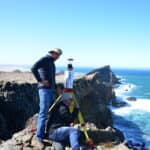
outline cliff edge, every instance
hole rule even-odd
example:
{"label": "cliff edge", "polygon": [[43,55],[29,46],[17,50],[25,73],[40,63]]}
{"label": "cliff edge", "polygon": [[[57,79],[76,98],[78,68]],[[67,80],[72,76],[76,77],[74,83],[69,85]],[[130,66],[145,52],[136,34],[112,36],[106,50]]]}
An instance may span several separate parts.
{"label": "cliff edge", "polygon": [[[1,80],[0,83],[0,137],[2,140],[10,139],[0,145],[0,149],[11,150],[24,149],[22,150],[31,149],[37,149],[35,140],[35,136],[33,132],[30,131],[35,127],[37,115],[33,115],[38,112],[38,105],[39,101],[37,87],[35,80],[33,76],[30,72],[15,72],[11,76],[10,73],[5,72],[1,72],[0,75]],[[109,66],[106,66],[101,68],[94,70],[83,76],[75,78],[74,83],[75,94],[80,107],[82,113],[86,122],[87,122],[86,126],[90,135],[93,140],[95,144],[95,149],[105,150],[110,149],[118,149],[123,150],[129,149],[123,144],[124,140],[124,135],[118,130],[113,127],[113,123],[112,116],[111,112],[107,106],[109,102],[115,99],[115,94],[113,90],[113,85],[118,82],[118,80],[111,70]],[[57,82],[63,82],[63,75],[57,75]],[[48,140],[46,149],[51,148],[51,144]],[[25,78],[26,74],[29,79]],[[11,79],[14,74],[15,78]],[[7,77],[8,74],[11,78]],[[4,76],[4,78],[1,77]]]}

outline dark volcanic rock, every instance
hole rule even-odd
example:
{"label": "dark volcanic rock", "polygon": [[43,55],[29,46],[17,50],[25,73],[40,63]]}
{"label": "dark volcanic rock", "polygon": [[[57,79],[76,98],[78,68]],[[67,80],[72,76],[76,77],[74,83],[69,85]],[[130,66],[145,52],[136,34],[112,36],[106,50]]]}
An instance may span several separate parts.
{"label": "dark volcanic rock", "polygon": [[[111,113],[107,106],[110,101],[115,98],[115,94],[113,90],[112,85],[116,83],[117,79],[110,69],[111,67],[107,66],[102,68],[97,69],[81,77],[74,80],[74,84],[75,94],[80,107],[82,113],[86,122],[90,122],[95,123],[97,127],[101,128],[105,128],[108,126],[112,126],[113,122]],[[29,80],[30,83],[22,82],[20,83],[11,81],[0,81],[0,123],[1,121],[0,128],[0,138],[5,139],[10,138],[13,133],[18,131],[24,128],[27,119],[34,114],[38,112],[39,99],[38,96],[37,85]],[[23,75],[24,78],[26,73],[20,73],[16,75],[20,76],[19,77]],[[28,72],[27,74],[29,79],[31,79]]]}
{"label": "dark volcanic rock", "polygon": [[136,97],[127,97],[126,100],[131,101],[136,101],[137,100]]}
{"label": "dark volcanic rock", "polygon": [[18,84],[14,82],[3,82],[0,89],[1,93],[0,91],[0,122],[1,120],[0,126],[0,130],[1,130],[0,134],[0,138],[5,139],[10,138],[12,134],[13,133],[20,130],[24,128],[25,123],[27,119],[38,111],[38,100],[37,89],[36,85],[32,85],[28,83]]}
{"label": "dark volcanic rock", "polygon": [[97,125],[96,126],[101,128],[105,128],[108,126],[112,126],[113,122],[111,113],[107,106],[107,104],[111,101],[109,100],[115,99],[115,95],[112,87],[114,83],[114,81],[112,78],[112,74],[113,74],[110,69],[109,66],[105,66],[107,67],[100,68],[93,71],[80,78],[76,79],[74,83],[74,87],[76,96],[80,106],[82,112],[84,117],[87,122],[92,122]]}
{"label": "dark volcanic rock", "polygon": [[88,75],[98,72],[99,80],[100,78],[101,82],[105,82],[115,84],[120,84],[120,80],[119,82],[120,79],[115,76],[115,75],[111,70],[109,65],[105,66],[101,68],[93,70],[90,72],[86,74]]}
{"label": "dark volcanic rock", "polygon": [[[128,148],[123,144],[124,138],[123,134],[118,130],[112,127],[113,124],[111,111],[108,109],[107,104],[109,104],[110,100],[115,99],[115,94],[113,90],[113,85],[119,81],[111,71],[109,66],[105,66],[105,67],[97,69],[81,77],[74,80],[74,91],[82,113],[86,122],[86,127],[90,136],[94,142],[94,148],[100,150],[106,150],[111,148],[113,150],[128,150]],[[12,139],[8,140],[0,145],[0,150],[26,150],[38,150],[37,143],[33,130],[36,128],[37,114],[31,118],[29,117],[38,112],[38,108],[39,100],[38,96],[37,85],[32,82],[28,83],[24,83],[0,81],[0,138],[5,139],[10,138],[13,133],[18,131],[26,127],[24,130],[17,133],[12,136]],[[51,141],[46,141],[46,149],[52,149]],[[30,75],[28,72],[29,81],[31,81]],[[18,75],[23,75],[20,71]],[[23,73],[24,77],[27,74]]]}

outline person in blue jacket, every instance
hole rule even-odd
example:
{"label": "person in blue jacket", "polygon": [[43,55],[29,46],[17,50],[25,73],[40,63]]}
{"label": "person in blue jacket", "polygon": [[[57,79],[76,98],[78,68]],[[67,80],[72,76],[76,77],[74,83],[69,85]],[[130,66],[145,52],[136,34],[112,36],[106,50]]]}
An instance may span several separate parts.
{"label": "person in blue jacket", "polygon": [[36,79],[38,83],[39,96],[40,100],[39,107],[40,108],[38,116],[37,127],[37,131],[36,133],[37,139],[40,145],[41,149],[44,147],[43,140],[43,139],[45,135],[45,127],[46,121],[48,117],[48,110],[51,105],[53,101],[54,93],[56,87],[55,74],[55,63],[54,63],[62,54],[62,50],[58,48],[53,48],[55,49],[50,50],[47,55],[38,60],[32,67],[31,70]]}

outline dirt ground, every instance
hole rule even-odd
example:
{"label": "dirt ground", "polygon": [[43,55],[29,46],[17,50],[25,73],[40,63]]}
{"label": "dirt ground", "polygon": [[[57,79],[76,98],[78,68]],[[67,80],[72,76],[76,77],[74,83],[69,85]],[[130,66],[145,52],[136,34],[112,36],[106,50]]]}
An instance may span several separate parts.
{"label": "dirt ground", "polygon": [[[37,83],[37,82],[32,73],[30,72],[22,72],[18,70],[9,72],[1,71],[0,72],[0,81],[10,81],[10,82],[14,81],[20,83],[28,82],[29,83]],[[56,81],[59,82],[63,82],[64,75],[62,74],[57,74],[56,77]]]}

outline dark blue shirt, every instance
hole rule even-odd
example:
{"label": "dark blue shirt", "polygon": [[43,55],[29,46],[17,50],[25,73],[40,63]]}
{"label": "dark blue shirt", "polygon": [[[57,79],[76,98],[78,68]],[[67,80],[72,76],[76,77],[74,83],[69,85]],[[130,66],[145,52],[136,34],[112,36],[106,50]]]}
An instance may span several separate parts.
{"label": "dark blue shirt", "polygon": [[[53,57],[49,56],[51,55],[47,55],[43,57],[36,62],[31,69],[31,70],[35,77],[38,82],[40,83],[38,86],[40,88],[42,88],[55,89],[56,85],[55,76],[55,66]],[[49,85],[50,86],[46,87],[42,84],[39,82],[42,82],[44,80],[48,80],[49,84]]]}

